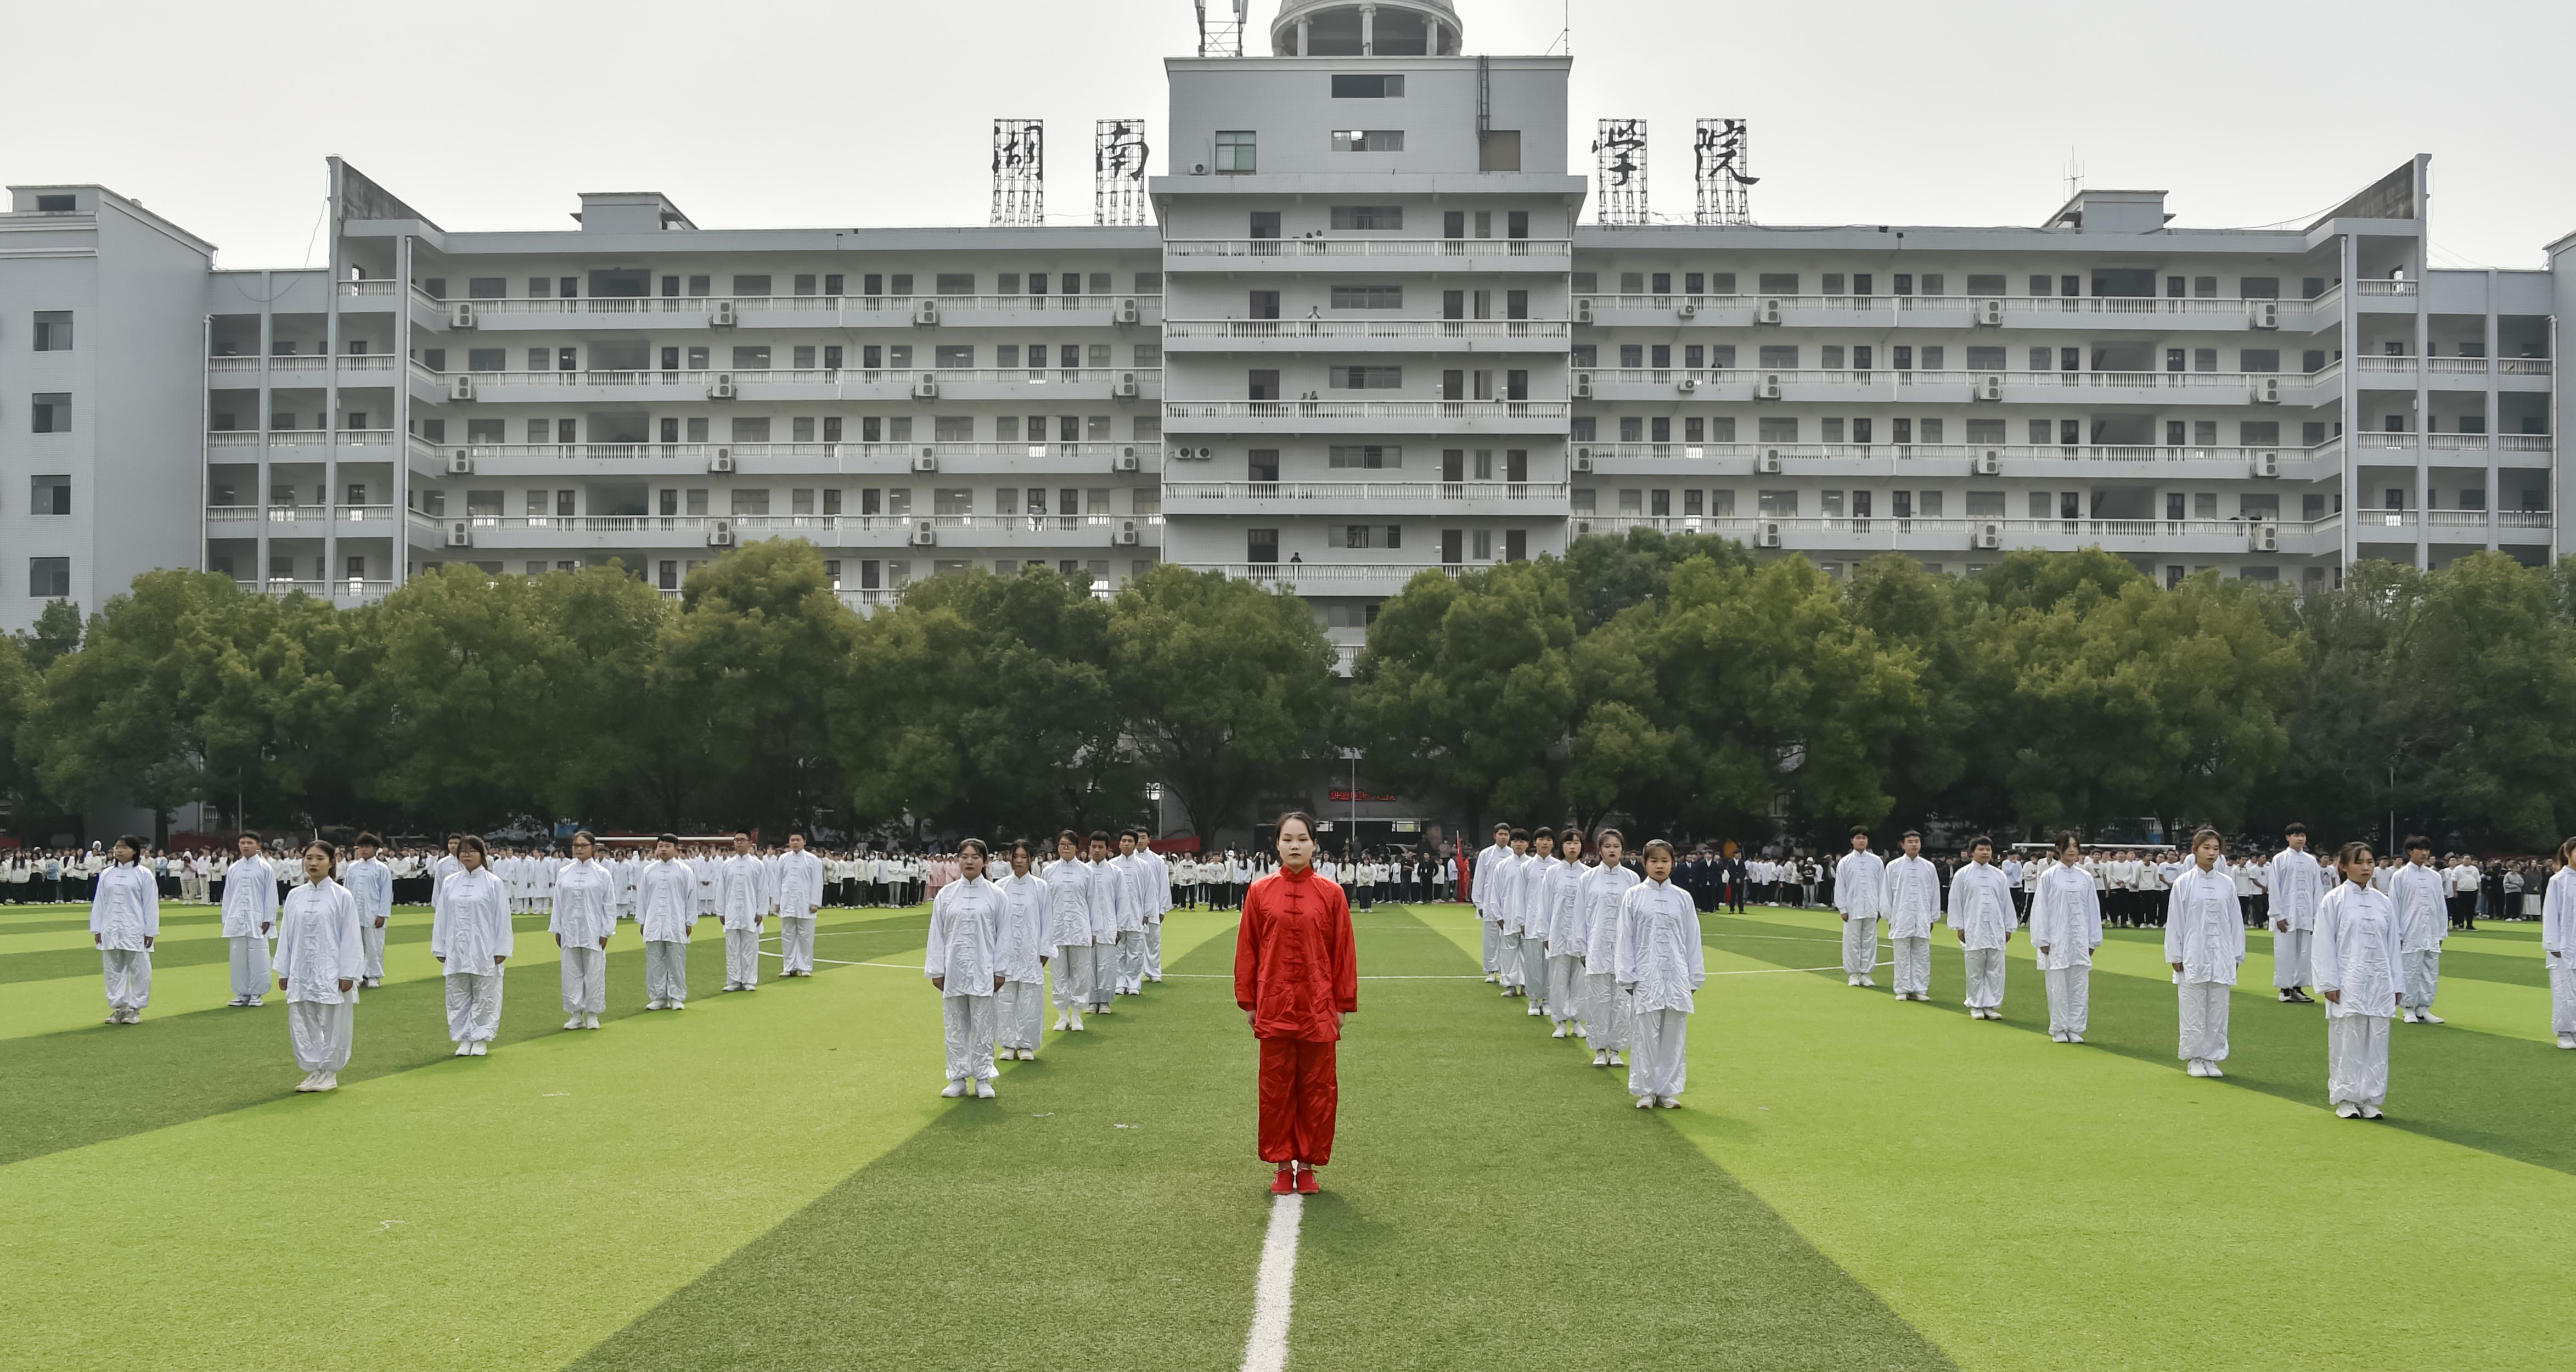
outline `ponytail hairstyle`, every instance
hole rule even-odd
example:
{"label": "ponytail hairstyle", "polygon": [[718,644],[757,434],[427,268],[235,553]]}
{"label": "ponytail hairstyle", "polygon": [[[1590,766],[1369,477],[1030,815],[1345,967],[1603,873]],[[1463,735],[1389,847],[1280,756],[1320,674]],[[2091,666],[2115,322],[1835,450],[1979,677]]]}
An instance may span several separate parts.
{"label": "ponytail hairstyle", "polygon": [[2376,860],[2375,851],[2369,843],[2357,840],[2344,844],[2337,854],[2337,865],[2339,873],[2350,881],[2349,868],[2359,859],[2366,856]]}

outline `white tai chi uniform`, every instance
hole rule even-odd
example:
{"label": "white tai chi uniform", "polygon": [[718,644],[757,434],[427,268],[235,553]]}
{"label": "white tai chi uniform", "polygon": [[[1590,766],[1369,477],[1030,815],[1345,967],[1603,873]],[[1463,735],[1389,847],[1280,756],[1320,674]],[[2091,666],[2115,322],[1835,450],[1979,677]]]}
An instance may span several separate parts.
{"label": "white tai chi uniform", "polygon": [[1545,941],[1549,921],[1548,892],[1555,874],[1564,866],[1560,859],[1551,856],[1530,858],[1523,866],[1515,891],[1514,910],[1507,925],[1516,935],[1529,1014],[1542,1014],[1550,991],[1550,972]]}
{"label": "white tai chi uniform", "polygon": [[698,883],[696,874],[686,862],[677,859],[649,861],[637,876],[636,914],[645,944],[645,969],[648,1010],[683,1005],[687,999],[687,950],[696,919]]}
{"label": "white tai chi uniform", "polygon": [[1525,970],[1522,965],[1516,935],[1515,919],[1522,876],[1532,858],[1528,855],[1507,852],[1493,864],[1488,873],[1488,881],[1491,891],[1491,917],[1494,923],[1497,942],[1497,963],[1499,984],[1508,992],[1525,989]]}
{"label": "white tai chi uniform", "polygon": [[926,950],[925,976],[941,981],[942,1021],[946,1052],[946,1078],[950,1081],[990,1081],[996,1074],[993,1054],[996,1032],[995,975],[1000,966],[1000,937],[1008,915],[1006,899],[992,882],[980,877],[947,882],[933,900]]}
{"label": "white tai chi uniform", "polygon": [[1877,927],[1886,893],[1885,864],[1875,853],[1857,849],[1840,858],[1835,869],[1834,906],[1842,915],[1842,963],[1849,983],[1858,984],[1871,977],[1877,962]]}
{"label": "white tai chi uniform", "polygon": [[618,877],[596,859],[568,863],[554,878],[548,930],[560,940],[560,978],[563,1007],[567,1014],[594,1016],[605,1012],[605,942],[615,932]]}
{"label": "white tai chi uniform", "polygon": [[1484,974],[1489,981],[1501,976],[1502,952],[1498,909],[1492,898],[1490,875],[1498,864],[1513,857],[1507,844],[1495,844],[1477,852],[1470,875],[1470,899],[1481,926],[1481,961]]}
{"label": "white tai chi uniform", "polygon": [[1929,949],[1931,929],[1941,912],[1941,888],[1937,869],[1925,858],[1900,856],[1886,864],[1882,908],[1893,950],[1893,992],[1900,998],[1928,998],[1930,963]]}
{"label": "white tai chi uniform", "polygon": [[2400,990],[2400,943],[2396,912],[2387,895],[2343,881],[2318,904],[2312,971],[2318,992],[2338,991],[2337,999],[2326,1003],[2329,1105],[2351,1104],[2375,1112],[2384,1105],[2389,1086],[2389,1039]]}
{"label": "white tai chi uniform", "polygon": [[766,867],[756,855],[741,854],[727,858],[718,866],[716,882],[717,904],[725,939],[726,991],[756,988],[759,978],[761,924],[770,904]]}
{"label": "white tai chi uniform", "polygon": [[1118,985],[1119,938],[1125,923],[1122,909],[1127,899],[1127,883],[1110,859],[1082,863],[1089,896],[1088,905],[1094,936],[1094,959],[1091,1003],[1095,1010],[1106,1012],[1111,1008]]}
{"label": "white tai chi uniform", "polygon": [[2551,1028],[2561,1047],[2576,1047],[2576,1011],[2576,868],[2563,868],[2548,879],[2541,906],[2541,941],[2550,990]]}
{"label": "white tai chi uniform", "polygon": [[364,955],[361,979],[368,985],[380,984],[383,976],[383,956],[392,904],[390,870],[381,859],[357,859],[349,862],[339,880],[357,902]]}
{"label": "white tai chi uniform", "polygon": [[1624,895],[1616,942],[1617,980],[1631,994],[1634,1017],[1628,1088],[1632,1097],[1677,1098],[1685,1088],[1687,1022],[1694,1009],[1694,992],[1704,984],[1705,972],[1699,920],[1691,896],[1669,882],[1646,881],[1634,886]]}
{"label": "white tai chi uniform", "polygon": [[812,972],[816,925],[819,909],[824,904],[825,870],[822,860],[810,851],[790,851],[780,856],[773,869],[776,908],[780,921],[780,944],[783,973],[807,974]]}
{"label": "white tai chi uniform", "polygon": [[2178,1059],[2212,1065],[2227,1059],[2230,996],[2248,945],[2234,881],[2229,874],[2214,867],[2204,872],[2195,861],[2175,878],[2169,891],[2164,939],[2165,961],[2183,965],[2171,974],[2178,991]]}
{"label": "white tai chi uniform", "polygon": [[459,1044],[488,1043],[496,1037],[503,1003],[503,960],[513,952],[513,932],[505,887],[487,870],[460,869],[442,880],[431,932],[431,954],[443,961],[446,1012],[451,1040]]}
{"label": "white tai chi uniform", "polygon": [[2400,960],[2399,969],[2404,1011],[2411,1017],[2429,1014],[2437,992],[2441,949],[2449,928],[2448,903],[2451,881],[2434,868],[2409,862],[2398,869],[2390,892],[2395,913]]}
{"label": "white tai chi uniform", "polygon": [[231,988],[235,1004],[260,1001],[271,982],[269,940],[280,907],[277,878],[273,866],[262,856],[237,859],[227,868],[221,912],[222,932],[229,946]]}
{"label": "white tai chi uniform", "polygon": [[2325,890],[2325,872],[2312,853],[2286,848],[2272,859],[2269,870],[2270,916],[2273,922],[2274,987],[2284,991],[2302,987],[2310,971],[2310,950],[2317,905]]}
{"label": "white tai chi uniform", "polygon": [[1119,994],[1140,994],[1144,970],[1144,932],[1149,904],[1150,868],[1134,853],[1110,857],[1106,863],[1120,886],[1115,988]]}
{"label": "white tai chi uniform", "polygon": [[2047,993],[2051,1038],[2056,1041],[2073,1041],[2087,1029],[2089,1008],[2089,978],[2093,950],[2103,942],[2101,904],[2091,879],[2080,868],[2055,862],[2041,875],[2031,905],[2030,934]]}
{"label": "white tai chi uniform", "polygon": [[1580,886],[1580,945],[1585,989],[1584,1012],[1586,1042],[1598,1053],[1618,1053],[1630,1047],[1633,1012],[1630,995],[1621,987],[1617,973],[1618,940],[1621,914],[1627,892],[1642,880],[1630,867],[1602,865],[1590,870]]}
{"label": "white tai chi uniform", "polygon": [[1544,895],[1542,941],[1545,946],[1549,976],[1546,1003],[1550,1019],[1559,1027],[1581,1024],[1583,1000],[1581,938],[1582,909],[1580,891],[1594,869],[1579,862],[1559,862],[1548,876]]}
{"label": "white tai chi uniform", "polygon": [[1999,1012],[2005,989],[2006,969],[2005,948],[2018,923],[2009,885],[1993,864],[1973,862],[1954,873],[1949,891],[1948,920],[1954,931],[1961,934],[1967,986],[1964,1004],[1974,1011]]}
{"label": "white tai chi uniform", "polygon": [[129,1017],[148,1005],[151,976],[151,954],[146,940],[158,938],[159,926],[157,884],[151,872],[138,863],[113,865],[100,873],[93,883],[93,896],[88,926],[101,953],[105,996],[112,1011]]}
{"label": "white tai chi uniform", "polygon": [[[1164,916],[1173,907],[1170,896],[1172,875],[1170,865],[1162,855],[1148,847],[1140,847],[1136,855],[1142,865],[1147,869],[1146,890],[1147,907],[1143,913],[1142,976],[1157,983],[1163,979],[1162,960],[1162,927]],[[1035,1023],[1034,1008],[1031,1013],[1031,1024]]]}
{"label": "white tai chi uniform", "polygon": [[[342,884],[328,878],[296,887],[286,898],[278,928],[274,974],[284,982],[291,1050],[297,1066],[306,1071],[335,1074],[348,1063],[353,1043],[353,1010],[359,996],[356,984],[363,974],[365,955],[359,902]],[[342,980],[352,982],[349,991],[339,988]]]}
{"label": "white tai chi uniform", "polygon": [[1004,1050],[1037,1049],[1046,994],[1046,961],[1053,946],[1047,941],[1049,918],[1049,884],[1040,877],[1012,874],[992,883],[1003,897],[1006,912],[997,937],[997,966],[1007,980],[996,996],[996,1043]]}
{"label": "white tai chi uniform", "polygon": [[1089,902],[1092,887],[1086,865],[1078,860],[1050,864],[1046,880],[1047,898],[1045,941],[1054,951],[1052,1000],[1069,1026],[1089,1004],[1097,976]]}

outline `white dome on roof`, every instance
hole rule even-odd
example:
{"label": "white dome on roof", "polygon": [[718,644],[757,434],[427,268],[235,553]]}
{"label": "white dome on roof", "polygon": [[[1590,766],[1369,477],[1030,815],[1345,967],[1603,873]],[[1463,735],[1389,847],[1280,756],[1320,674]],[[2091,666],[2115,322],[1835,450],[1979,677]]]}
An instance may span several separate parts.
{"label": "white dome on roof", "polygon": [[1373,55],[1386,56],[1456,55],[1462,50],[1462,29],[1450,0],[1284,0],[1271,28],[1274,55],[1341,56]]}

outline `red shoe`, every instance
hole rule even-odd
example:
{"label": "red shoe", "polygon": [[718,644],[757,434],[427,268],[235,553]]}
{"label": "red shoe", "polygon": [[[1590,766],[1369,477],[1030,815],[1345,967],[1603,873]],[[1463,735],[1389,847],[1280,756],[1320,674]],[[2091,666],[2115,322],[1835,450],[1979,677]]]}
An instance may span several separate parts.
{"label": "red shoe", "polygon": [[1296,1189],[1295,1173],[1290,1165],[1280,1165],[1277,1170],[1271,1189],[1273,1195],[1291,1195]]}
{"label": "red shoe", "polygon": [[1311,1166],[1297,1171],[1295,1182],[1295,1190],[1301,1194],[1310,1195],[1317,1194],[1319,1187],[1316,1172]]}

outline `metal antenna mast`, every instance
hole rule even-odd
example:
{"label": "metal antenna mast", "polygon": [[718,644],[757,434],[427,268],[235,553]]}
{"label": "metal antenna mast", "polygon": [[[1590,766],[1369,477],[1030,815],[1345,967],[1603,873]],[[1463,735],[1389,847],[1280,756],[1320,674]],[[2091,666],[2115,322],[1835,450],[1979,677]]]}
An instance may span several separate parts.
{"label": "metal antenna mast", "polygon": [[1198,55],[1202,57],[1219,56],[1243,56],[1243,36],[1247,21],[1248,0],[1219,0],[1220,4],[1230,3],[1230,17],[1222,11],[1212,24],[1209,13],[1209,0],[1194,0],[1199,34]]}

